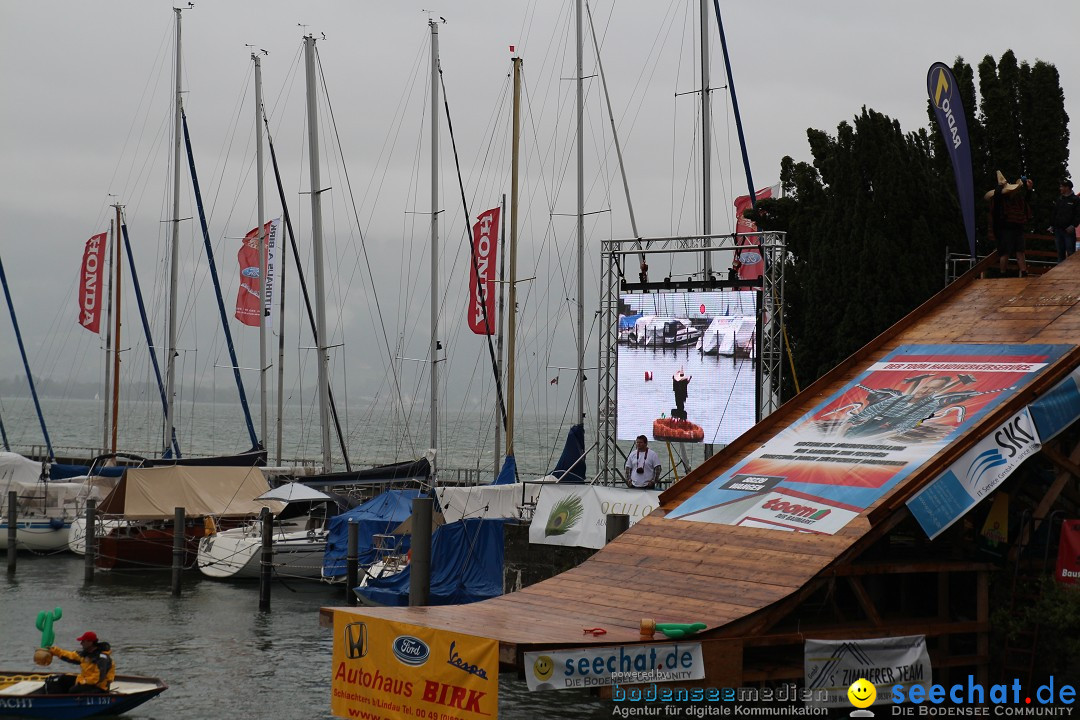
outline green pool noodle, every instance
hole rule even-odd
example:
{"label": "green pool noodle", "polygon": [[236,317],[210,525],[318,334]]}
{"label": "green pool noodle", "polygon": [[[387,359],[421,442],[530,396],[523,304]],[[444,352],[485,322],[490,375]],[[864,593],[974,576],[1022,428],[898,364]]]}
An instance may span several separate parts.
{"label": "green pool noodle", "polygon": [[667,638],[678,639],[692,635],[707,628],[706,624],[702,623],[657,623],[655,627],[657,631],[663,633]]}
{"label": "green pool noodle", "polygon": [[42,632],[41,647],[48,648],[55,644],[55,635],[53,627],[54,623],[62,618],[62,610],[59,606],[52,611],[42,611],[38,613],[36,621],[36,628]]}

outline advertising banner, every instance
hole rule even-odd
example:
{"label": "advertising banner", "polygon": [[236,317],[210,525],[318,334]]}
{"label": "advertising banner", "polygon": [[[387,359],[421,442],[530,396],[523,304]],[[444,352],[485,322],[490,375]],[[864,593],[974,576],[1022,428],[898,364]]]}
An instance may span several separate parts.
{"label": "advertising banner", "polygon": [[240,283],[236,302],[235,317],[245,325],[258,327],[260,322],[259,309],[261,295],[263,310],[268,326],[271,315],[276,257],[276,241],[280,222],[279,218],[266,222],[265,227],[267,254],[267,277],[265,293],[262,292],[262,285],[260,274],[258,226],[248,232],[244,238],[237,257],[240,269]]}
{"label": "advertising banner", "polygon": [[334,613],[334,628],[331,711],[336,717],[424,720],[475,720],[498,717],[498,643],[494,640],[356,615],[339,608]]}
{"label": "advertising banner", "polygon": [[918,685],[926,689],[932,684],[932,671],[924,635],[886,638],[853,640],[806,640],[804,649],[805,687],[809,690],[829,690],[829,699],[822,704],[828,707],[852,708],[848,690],[855,682],[863,678],[876,689],[876,699],[872,704],[889,703],[893,686],[903,685],[906,692],[911,686]]}
{"label": "advertising banner", "polygon": [[1080,367],[1049,391],[1040,396],[1028,407],[1039,436],[1045,444],[1049,442],[1063,430],[1072,425],[1080,416]]}
{"label": "advertising banner", "polygon": [[470,280],[469,305],[467,316],[469,326],[473,333],[481,335],[493,335],[496,327],[495,304],[495,274],[500,208],[496,207],[481,214],[473,227],[472,264],[469,273]]}
{"label": "advertising banner", "polygon": [[1065,520],[1062,525],[1059,543],[1059,549],[1056,567],[1055,577],[1058,582],[1070,584],[1080,584],[1080,520]]}
{"label": "advertising banner", "polygon": [[995,489],[1025,460],[1039,450],[1042,446],[1030,415],[1026,408],[1014,415],[963,455],[945,471],[908,500],[907,506],[930,539],[934,539]]}
{"label": "advertising banner", "polygon": [[631,526],[659,506],[659,491],[574,484],[545,484],[539,493],[529,531],[529,543],[593,548],[600,549],[606,544],[606,514],[628,514]]}
{"label": "advertising banner", "polygon": [[974,195],[970,146],[966,124],[966,118],[956,80],[948,66],[938,61],[929,68],[927,76],[927,90],[946,147],[953,167],[959,202],[966,231],[971,256],[976,258],[975,235]]}
{"label": "advertising banner", "polygon": [[524,662],[527,687],[531,691],[700,680],[705,677],[701,642],[681,643],[673,643],[581,648],[524,653]]}
{"label": "advertising banner", "polygon": [[80,269],[79,310],[78,323],[95,334],[99,332],[102,306],[105,295],[103,280],[107,235],[103,233],[92,236],[87,240]]}
{"label": "advertising banner", "polygon": [[872,504],[1037,375],[1072,347],[1064,345],[916,345],[899,347],[674,509],[667,517],[735,525],[745,524],[832,534]]}

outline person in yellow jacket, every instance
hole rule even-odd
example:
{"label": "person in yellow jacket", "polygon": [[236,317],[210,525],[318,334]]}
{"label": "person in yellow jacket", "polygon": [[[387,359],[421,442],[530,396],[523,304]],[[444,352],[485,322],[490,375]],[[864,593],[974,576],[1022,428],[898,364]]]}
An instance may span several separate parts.
{"label": "person in yellow jacket", "polygon": [[48,648],[50,654],[70,663],[80,665],[79,675],[58,675],[49,677],[46,684],[46,693],[108,693],[116,673],[109,643],[100,641],[94,631],[87,631],[76,640],[82,645],[80,651],[68,651],[55,646]]}

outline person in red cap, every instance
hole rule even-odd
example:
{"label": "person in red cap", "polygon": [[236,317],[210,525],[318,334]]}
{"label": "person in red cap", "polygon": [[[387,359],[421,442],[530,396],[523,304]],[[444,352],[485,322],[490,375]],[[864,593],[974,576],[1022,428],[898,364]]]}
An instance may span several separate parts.
{"label": "person in red cap", "polygon": [[70,663],[80,665],[80,671],[77,676],[70,674],[50,676],[46,683],[46,693],[108,693],[116,673],[109,643],[100,641],[94,631],[87,631],[76,640],[82,645],[80,651],[68,651],[55,646],[47,649],[52,655]]}

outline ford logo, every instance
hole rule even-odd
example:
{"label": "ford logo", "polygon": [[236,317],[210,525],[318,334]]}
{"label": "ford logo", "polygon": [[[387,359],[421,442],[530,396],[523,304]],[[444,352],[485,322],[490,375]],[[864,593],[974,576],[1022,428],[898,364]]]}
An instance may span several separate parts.
{"label": "ford logo", "polygon": [[260,267],[248,267],[242,269],[241,274],[246,277],[253,278],[258,278],[260,275]]}
{"label": "ford logo", "polygon": [[428,660],[430,653],[429,647],[421,640],[412,636],[399,636],[394,640],[392,648],[393,653],[398,660],[404,664],[411,666],[419,666],[424,664]]}
{"label": "ford logo", "polygon": [[755,264],[761,261],[761,256],[758,252],[744,251],[741,254],[741,261],[743,265],[750,265]]}

